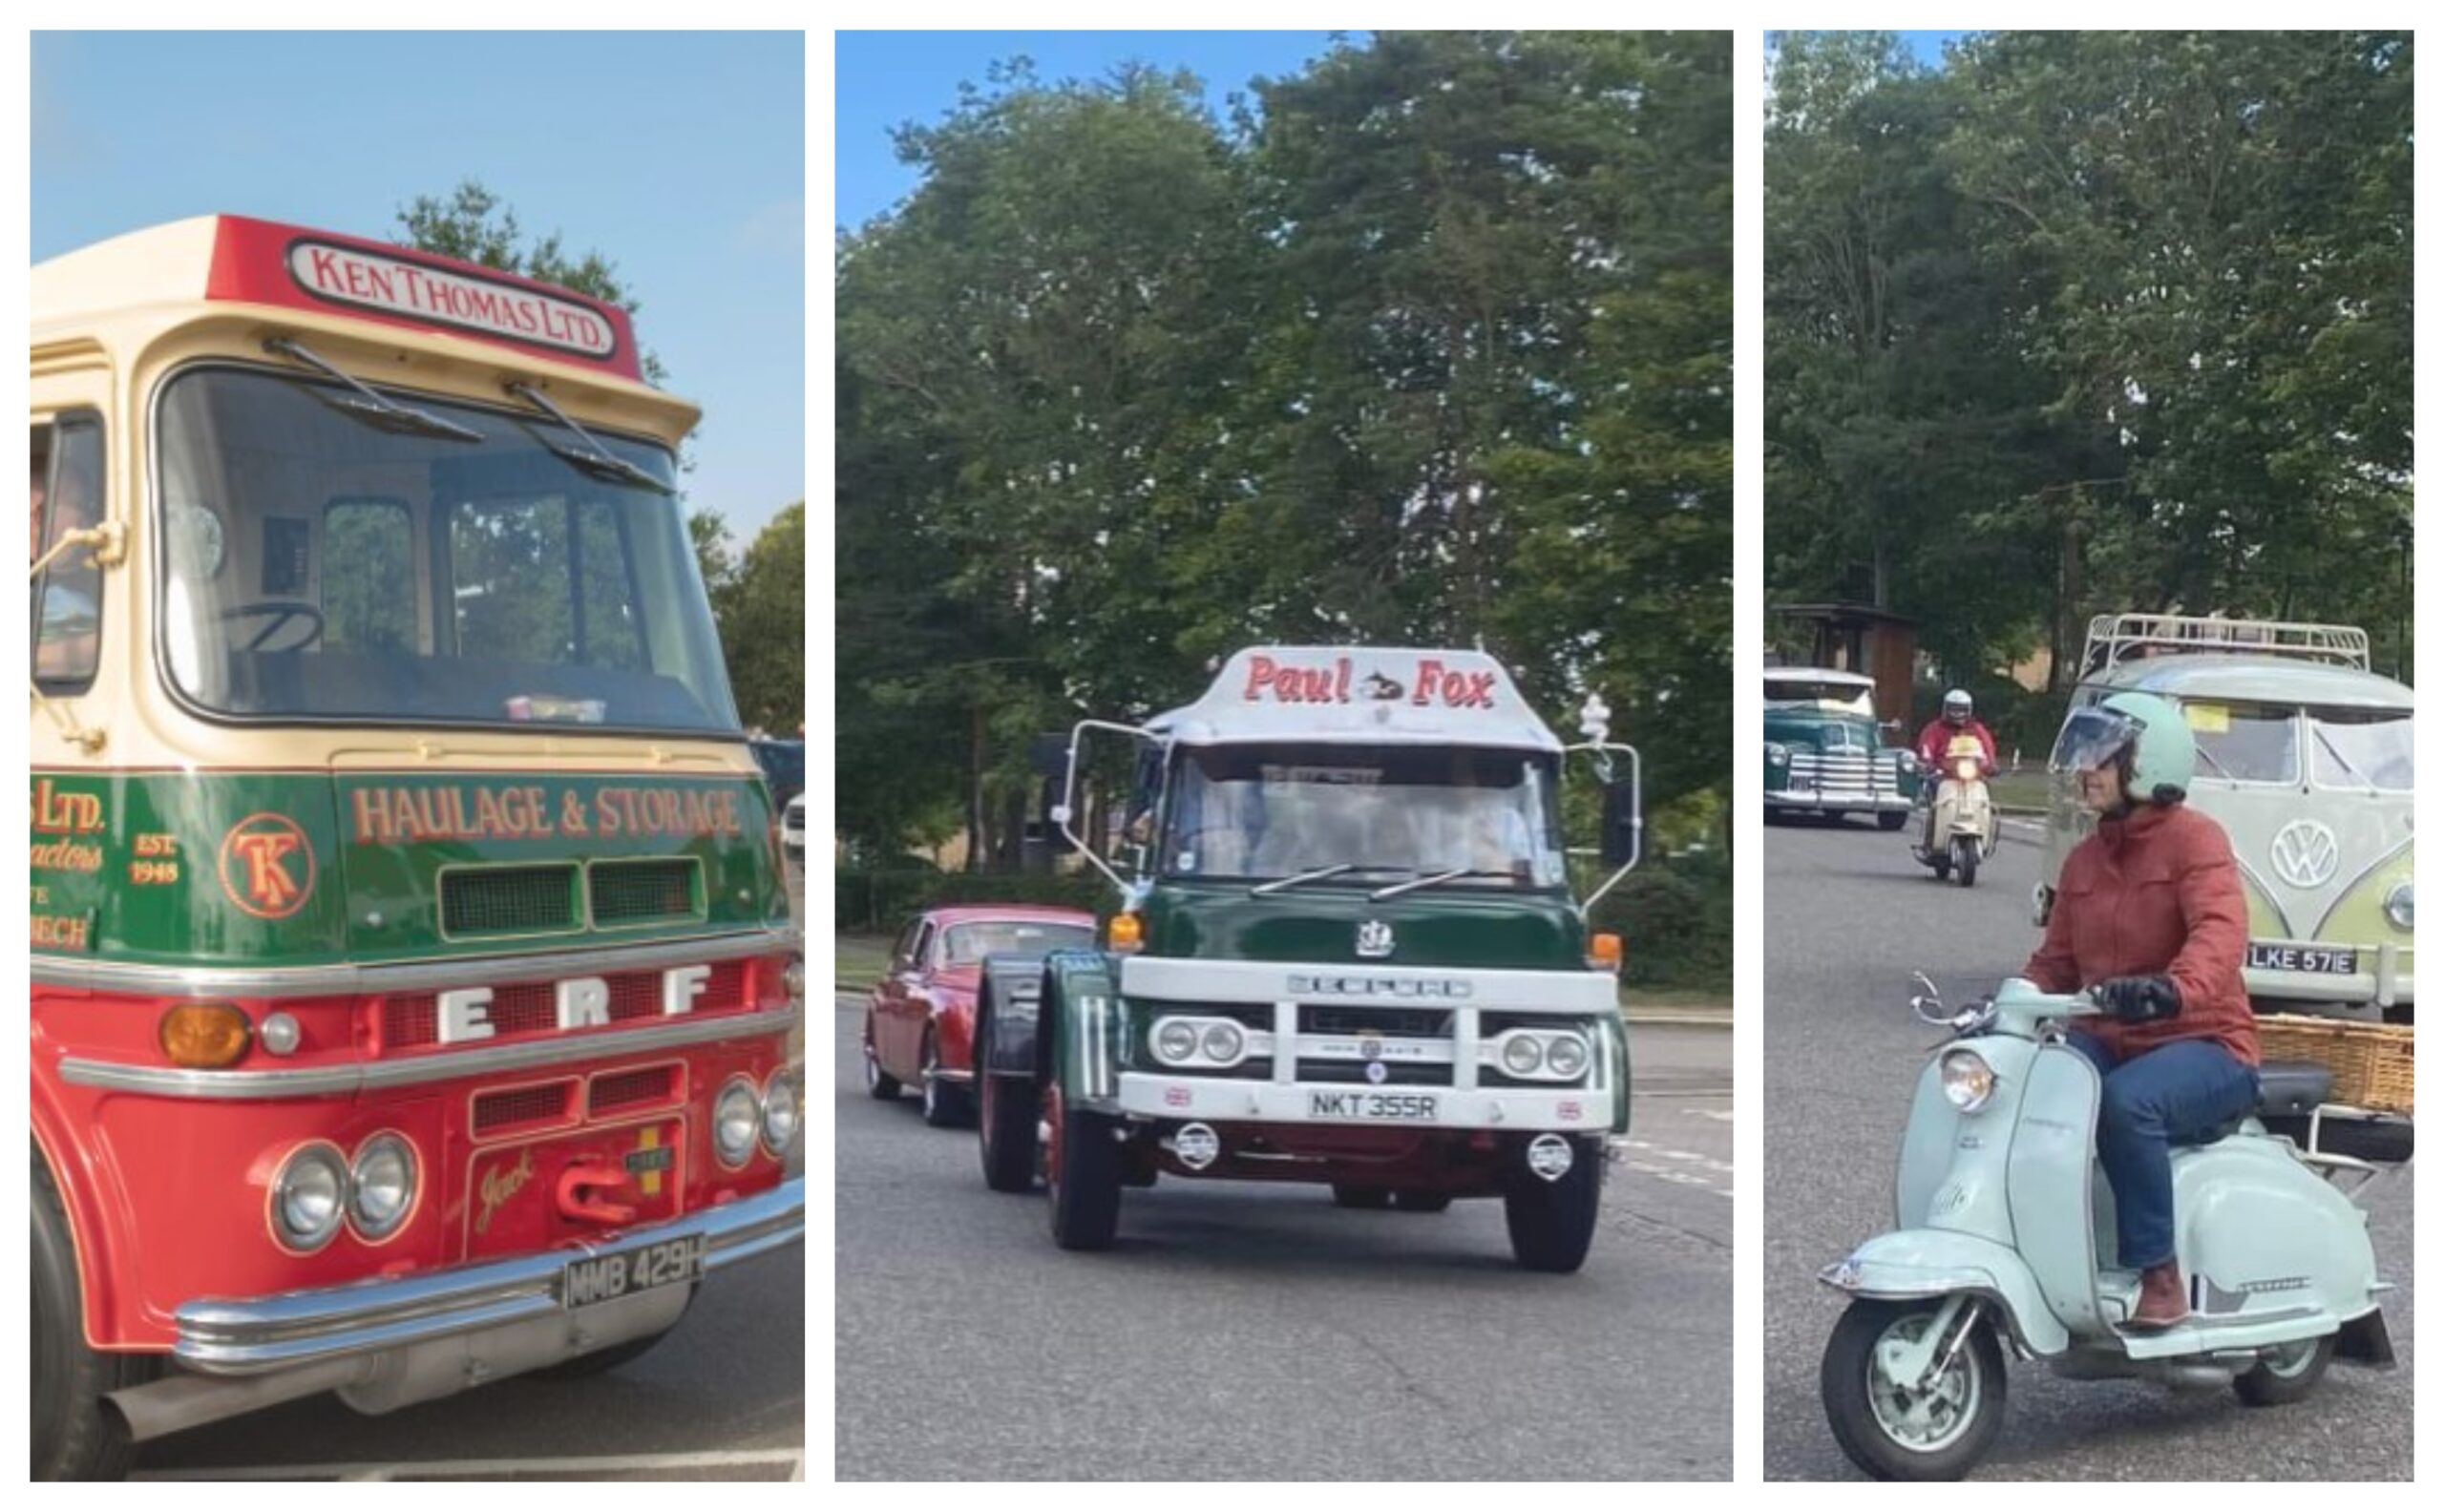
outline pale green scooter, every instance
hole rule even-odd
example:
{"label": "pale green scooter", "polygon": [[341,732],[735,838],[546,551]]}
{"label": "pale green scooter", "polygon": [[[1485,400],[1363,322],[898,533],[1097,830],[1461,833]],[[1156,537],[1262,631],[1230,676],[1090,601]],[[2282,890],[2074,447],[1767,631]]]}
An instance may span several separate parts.
{"label": "pale green scooter", "polygon": [[[2064,1020],[2098,1011],[2084,995],[2048,996],[2024,979],[2008,979],[1992,1000],[1949,1014],[1924,976],[1912,1010],[1952,1033],[1920,1079],[1904,1137],[1896,1186],[1896,1227],[1821,1272],[1820,1280],[1852,1299],[1824,1350],[1820,1387],[1832,1432],[1853,1462],[1877,1479],[1958,1480],[1979,1461],[2000,1428],[2006,1395],[2005,1347],[2073,1378],[2147,1377],[2180,1388],[2233,1387],[2245,1404],[2266,1407],[2306,1397],[2336,1356],[2379,1366],[2392,1363],[2365,1213],[2354,1200],[2382,1169],[2362,1160],[2304,1150],[2247,1117],[2214,1141],[2174,1150],[2177,1256],[2190,1286],[2191,1317],[2164,1332],[2122,1332],[2139,1290],[2138,1274],[2116,1264],[2113,1198],[2094,1150],[2100,1081],[2090,1060],[2061,1040]],[[2266,1067],[2259,1111],[2294,1112],[2325,1102],[2331,1079],[2320,1066]]]}

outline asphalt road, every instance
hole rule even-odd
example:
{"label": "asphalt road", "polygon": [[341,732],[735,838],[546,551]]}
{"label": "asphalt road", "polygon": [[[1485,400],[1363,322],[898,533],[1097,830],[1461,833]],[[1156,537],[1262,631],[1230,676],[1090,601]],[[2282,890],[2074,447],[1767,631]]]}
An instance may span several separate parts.
{"label": "asphalt road", "polygon": [[1462,1202],[1442,1215],[1341,1211],[1320,1187],[1174,1180],[1125,1194],[1120,1245],[1102,1255],[1061,1252],[1048,1236],[1043,1197],[992,1194],[980,1178],[972,1132],[926,1129],[912,1095],[889,1106],[867,1098],[858,1080],[859,997],[836,999],[836,1478],[843,1480],[1604,1480],[1727,1478],[1730,1459],[1730,1035],[1718,1029],[1633,1027],[1635,1141],[1611,1171],[1595,1250],[1576,1276],[1533,1275],[1512,1266],[1498,1202]]}
{"label": "asphalt road", "polygon": [[[1903,838],[1856,822],[1770,828],[1765,837],[1764,1459],[1769,1479],[1847,1479],[1856,1475],[1826,1429],[1816,1384],[1820,1358],[1842,1304],[1813,1279],[1820,1269],[1889,1224],[1892,1166],[1911,1087],[1935,1035],[1908,1013],[1909,972],[1924,969],[1955,1003],[1986,993],[2023,963],[2037,938],[2028,912],[2042,850],[2009,835],[1971,891],[1939,883],[1910,861]],[[2399,1286],[2384,1308],[2401,1367],[2384,1374],[2337,1364],[2309,1401],[2282,1409],[2244,1410],[2229,1391],[2181,1395],[2136,1382],[2069,1383],[2034,1363],[2012,1366],[2006,1425],[1981,1473],[1985,1479],[2138,1480],[2353,1480],[2407,1478],[2412,1474],[2412,1184],[2406,1176],[2382,1182],[2367,1197],[2380,1271]]]}
{"label": "asphalt road", "polygon": [[[159,1439],[140,1448],[133,1480],[803,1480],[806,1341],[804,1249],[793,1247],[727,1268],[704,1287],[676,1330],[642,1358],[596,1378],[560,1382],[520,1376],[378,1418],[364,1418],[327,1395]],[[793,908],[802,909],[803,876],[790,877]],[[803,1138],[788,1168],[803,1172]]]}

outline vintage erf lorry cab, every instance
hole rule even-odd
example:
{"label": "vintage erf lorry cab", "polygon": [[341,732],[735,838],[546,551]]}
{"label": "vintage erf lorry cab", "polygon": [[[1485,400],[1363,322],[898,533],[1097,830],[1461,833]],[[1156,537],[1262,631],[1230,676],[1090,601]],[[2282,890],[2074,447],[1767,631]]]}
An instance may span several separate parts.
{"label": "vintage erf lorry cab", "polygon": [[[1612,874],[1584,904],[1573,901],[1560,826],[1564,747],[1492,658],[1473,651],[1269,646],[1234,654],[1201,700],[1137,726],[1084,722],[1071,733],[1059,824],[1122,893],[1105,949],[986,963],[978,1034],[980,1153],[989,1186],[1017,1192],[1045,1179],[1054,1238],[1066,1249],[1100,1249],[1114,1240],[1123,1188],[1166,1175],[1327,1184],[1342,1206],[1440,1210],[1457,1197],[1503,1197],[1515,1258],[1530,1269],[1570,1272],[1583,1264],[1594,1228],[1609,1137],[1626,1132],[1632,1089],[1617,993],[1618,937],[1589,933],[1586,909],[1635,863],[1639,828],[1635,751],[1606,743],[1601,702],[1590,699],[1583,746],[1606,783],[1603,858]],[[1138,742],[1138,791],[1128,809],[1141,865],[1125,877],[1076,832],[1069,808],[1089,733]]]}
{"label": "vintage erf lorry cab", "polygon": [[1764,673],[1764,750],[1763,791],[1768,820],[1785,813],[1818,813],[1832,817],[1871,815],[1882,829],[1895,831],[1904,826],[1927,778],[1910,749],[1886,746],[1874,709],[1874,681],[1862,674],[1828,668],[1770,666]]}
{"label": "vintage erf lorry cab", "polygon": [[[2374,1012],[2408,1022],[2413,1002],[2413,691],[2372,670],[2366,633],[2349,626],[2142,614],[2096,616],[2088,632],[2074,709],[2126,690],[2157,694],[2179,704],[2196,739],[2199,761],[2186,801],[2220,823],[2231,838],[2248,900],[2250,935],[2244,974],[2253,1004],[2265,1012]],[[2075,774],[2055,771],[2050,799],[2046,870],[2033,900],[2039,923],[2049,914],[2062,860],[2096,822],[2077,801]]]}
{"label": "vintage erf lorry cab", "polygon": [[625,313],[573,293],[401,248],[229,216],[137,232],[37,265],[32,276],[32,600],[31,832],[32,1448],[35,1479],[104,1477],[125,1469],[131,1443],[321,1391],[375,1413],[523,1371],[582,1376],[642,1354],[728,1265],[800,1239],[804,1182],[786,1173],[799,1125],[803,968],[766,788],[748,751],[671,480],[695,409],[643,384]]}

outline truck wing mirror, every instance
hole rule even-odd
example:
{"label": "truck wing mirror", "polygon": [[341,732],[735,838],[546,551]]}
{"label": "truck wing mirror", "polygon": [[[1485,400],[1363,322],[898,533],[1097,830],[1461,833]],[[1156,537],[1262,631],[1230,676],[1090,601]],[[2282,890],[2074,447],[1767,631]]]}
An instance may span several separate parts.
{"label": "truck wing mirror", "polygon": [[1617,868],[1629,866],[1638,856],[1642,835],[1641,797],[1637,780],[1633,777],[1612,782],[1605,788],[1600,856],[1605,867]]}

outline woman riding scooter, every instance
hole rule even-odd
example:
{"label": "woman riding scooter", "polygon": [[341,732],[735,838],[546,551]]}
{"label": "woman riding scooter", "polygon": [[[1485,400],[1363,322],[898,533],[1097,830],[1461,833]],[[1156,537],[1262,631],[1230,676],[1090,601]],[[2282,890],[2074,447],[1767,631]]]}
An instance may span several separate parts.
{"label": "woman riding scooter", "polygon": [[2054,766],[2078,773],[2081,802],[2100,822],[2066,857],[2045,937],[2022,974],[2049,993],[2089,992],[2108,1018],[2086,1019],[2067,1037],[2103,1077],[2097,1149],[2115,1197],[2120,1265],[2142,1272],[2140,1296],[2127,1328],[2161,1331],[2188,1315],[2187,1288],[2175,1256],[2172,1144],[2189,1142],[2250,1111],[2258,1099],[2260,1048],[2241,973],[2247,935],[2246,907],[2234,852],[2221,826],[2183,803],[2197,764],[2195,741],[2178,706],[2151,694],[2122,693],[2071,714],[2055,749]]}

